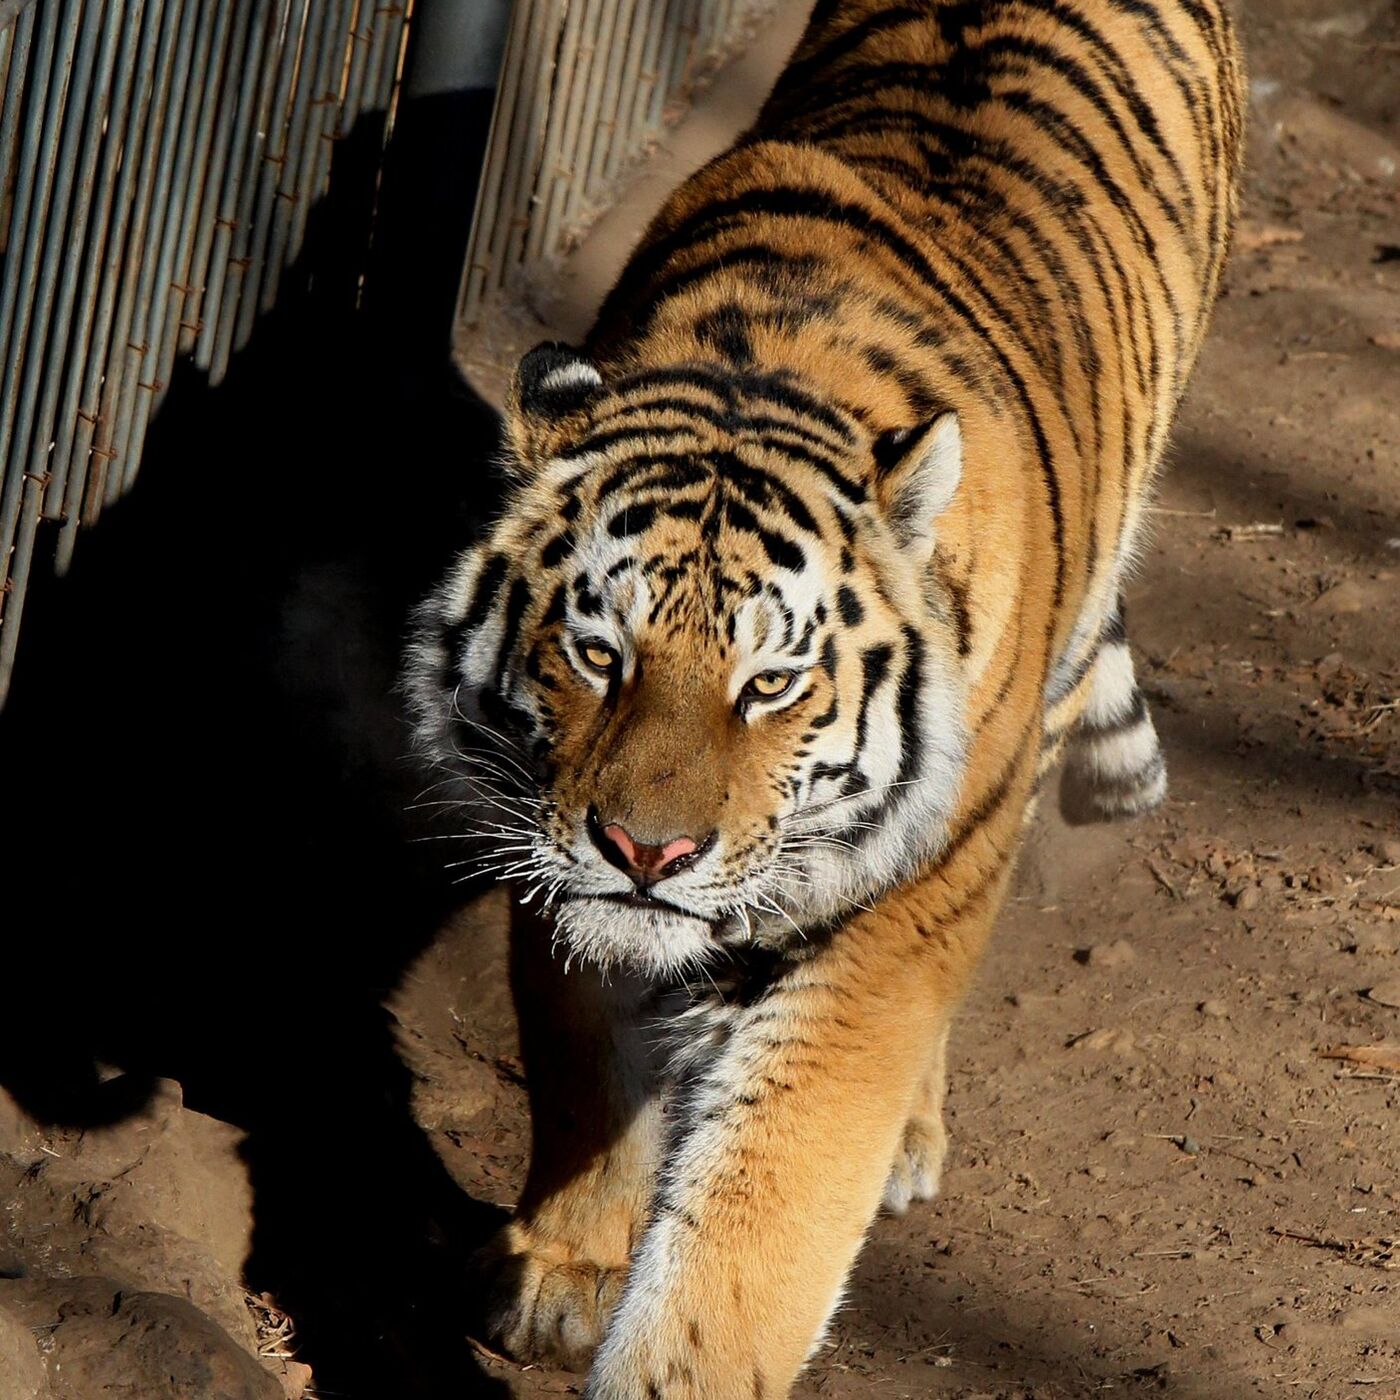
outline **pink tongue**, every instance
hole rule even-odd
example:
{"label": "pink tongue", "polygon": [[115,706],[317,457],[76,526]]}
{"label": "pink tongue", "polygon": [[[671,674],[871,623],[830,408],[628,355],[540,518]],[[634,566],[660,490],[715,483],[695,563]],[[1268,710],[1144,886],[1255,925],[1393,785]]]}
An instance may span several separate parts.
{"label": "pink tongue", "polygon": [[695,842],[687,837],[678,837],[663,846],[661,852],[661,862],[663,866],[678,857],[692,853],[697,849]]}

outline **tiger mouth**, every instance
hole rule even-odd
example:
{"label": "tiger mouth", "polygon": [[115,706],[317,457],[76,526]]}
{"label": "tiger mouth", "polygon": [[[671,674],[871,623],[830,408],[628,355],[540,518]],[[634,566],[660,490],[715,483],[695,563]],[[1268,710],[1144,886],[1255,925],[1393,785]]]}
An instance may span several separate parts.
{"label": "tiger mouth", "polygon": [[599,901],[654,912],[662,911],[705,924],[713,923],[710,919],[671,902],[648,891],[640,890],[634,892],[567,895],[561,897],[566,901]]}

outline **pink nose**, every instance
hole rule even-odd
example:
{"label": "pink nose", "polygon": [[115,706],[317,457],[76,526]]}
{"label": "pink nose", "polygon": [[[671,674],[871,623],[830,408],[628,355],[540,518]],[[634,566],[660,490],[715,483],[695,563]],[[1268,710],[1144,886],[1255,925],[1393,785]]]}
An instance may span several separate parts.
{"label": "pink nose", "polygon": [[694,853],[699,848],[694,840],[685,836],[673,838],[660,846],[638,842],[618,823],[603,826],[600,833],[604,843],[611,844],[613,852],[604,847],[604,854],[612,858],[616,855],[621,857],[620,864],[636,877],[660,879],[673,872],[669,869],[680,858]]}

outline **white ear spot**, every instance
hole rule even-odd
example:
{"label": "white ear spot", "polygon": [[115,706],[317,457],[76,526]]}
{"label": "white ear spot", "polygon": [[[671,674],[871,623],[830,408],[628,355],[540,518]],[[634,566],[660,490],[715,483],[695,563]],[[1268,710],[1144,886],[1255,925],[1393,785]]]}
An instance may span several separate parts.
{"label": "white ear spot", "polygon": [[962,469],[962,440],[957,413],[945,412],[922,431],[900,440],[896,446],[905,449],[900,460],[890,470],[885,484],[886,511],[892,528],[902,548],[932,551],[934,521],[951,505],[960,482]]}
{"label": "white ear spot", "polygon": [[541,379],[536,387],[536,392],[544,394],[554,393],[563,390],[596,388],[602,384],[601,374],[590,362],[577,360],[552,369]]}

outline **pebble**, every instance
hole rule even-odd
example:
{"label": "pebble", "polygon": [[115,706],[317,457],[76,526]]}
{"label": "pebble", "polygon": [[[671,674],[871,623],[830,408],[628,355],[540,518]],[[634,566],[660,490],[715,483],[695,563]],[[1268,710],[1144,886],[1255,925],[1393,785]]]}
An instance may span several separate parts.
{"label": "pebble", "polygon": [[1331,615],[1348,615],[1361,613],[1367,609],[1369,599],[1365,588],[1357,580],[1347,579],[1329,589],[1307,606],[1313,609]]}
{"label": "pebble", "polygon": [[1390,865],[1400,865],[1400,839],[1387,839],[1373,842],[1368,849],[1374,856]]}
{"label": "pebble", "polygon": [[1111,1028],[1101,1028],[1078,1038],[1072,1042],[1072,1048],[1094,1051],[1109,1051],[1118,1056],[1129,1056],[1135,1052],[1135,1042],[1131,1034],[1123,1030]]}
{"label": "pebble", "polygon": [[1110,943],[1101,943],[1092,945],[1079,956],[1083,964],[1096,969],[1114,969],[1129,964],[1136,959],[1136,951],[1128,940],[1119,938]]}
{"label": "pebble", "polygon": [[1053,1000],[1052,994],[1038,990],[1020,990],[1011,994],[1008,999],[1012,1006],[1023,1011],[1040,1007]]}
{"label": "pebble", "polygon": [[1242,910],[1250,910],[1256,908],[1261,902],[1261,891],[1257,885],[1247,885],[1235,894],[1233,902],[1235,908]]}
{"label": "pebble", "polygon": [[287,1400],[302,1400],[312,1380],[312,1368],[304,1363],[293,1361],[287,1361],[279,1378]]}
{"label": "pebble", "polygon": [[1386,1007],[1400,1009],[1400,977],[1387,979],[1370,988],[1367,994],[1370,1001]]}
{"label": "pebble", "polygon": [[1203,1016],[1213,1019],[1221,1019],[1227,1017],[1229,1013],[1227,1005],[1219,999],[1209,999],[1198,1004],[1198,1010]]}

